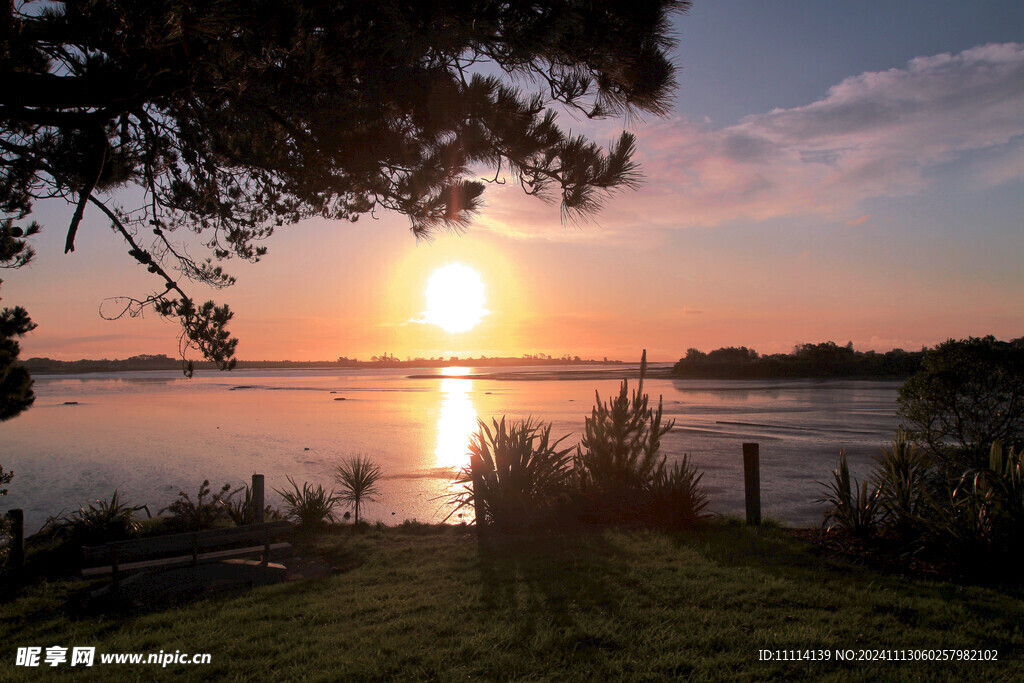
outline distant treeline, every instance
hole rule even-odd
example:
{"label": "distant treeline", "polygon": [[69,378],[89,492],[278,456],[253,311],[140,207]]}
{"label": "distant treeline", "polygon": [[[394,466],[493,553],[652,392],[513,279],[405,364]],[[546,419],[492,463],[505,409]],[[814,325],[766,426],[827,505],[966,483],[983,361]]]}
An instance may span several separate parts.
{"label": "distant treeline", "polygon": [[[65,361],[36,357],[25,360],[22,364],[33,374],[66,373],[80,373],[118,371],[165,370],[181,369],[182,365],[181,361],[161,354],[157,355],[148,355],[144,354],[121,360],[110,360],[106,359],[96,360],[85,359],[73,361]],[[206,366],[213,367],[213,363],[196,363],[196,369]]]}
{"label": "distant treeline", "polygon": [[925,350],[913,352],[897,349],[884,353],[855,351],[851,342],[843,346],[830,341],[818,344],[802,344],[797,346],[793,353],[762,356],[748,347],[725,347],[706,353],[691,347],[673,368],[671,375],[686,378],[797,378],[820,377],[882,377],[905,378],[918,372]]}
{"label": "distant treeline", "polygon": [[[482,367],[524,365],[588,365],[621,364],[619,360],[584,360],[579,357],[554,357],[543,354],[518,357],[442,358],[410,358],[403,360],[387,354],[365,361],[343,357],[333,361],[238,361],[235,369],[308,369],[354,367],[391,367],[398,368],[468,366]],[[22,363],[32,374],[75,374],[79,373],[169,370],[181,370],[182,361],[162,354],[150,355],[145,354],[119,360],[90,360],[64,361],[38,357],[28,359]],[[193,364],[196,370],[217,370],[215,364],[207,361],[197,361]]]}

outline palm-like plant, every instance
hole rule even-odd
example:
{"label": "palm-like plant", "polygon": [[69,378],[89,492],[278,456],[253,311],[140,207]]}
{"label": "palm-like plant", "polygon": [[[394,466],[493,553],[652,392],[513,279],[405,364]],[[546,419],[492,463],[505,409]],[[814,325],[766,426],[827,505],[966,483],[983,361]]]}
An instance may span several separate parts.
{"label": "palm-like plant", "polygon": [[337,467],[335,478],[343,490],[337,495],[340,501],[354,505],[354,522],[358,526],[360,515],[360,507],[363,501],[374,501],[379,494],[378,482],[382,476],[382,469],[366,456],[358,455],[347,460]]}

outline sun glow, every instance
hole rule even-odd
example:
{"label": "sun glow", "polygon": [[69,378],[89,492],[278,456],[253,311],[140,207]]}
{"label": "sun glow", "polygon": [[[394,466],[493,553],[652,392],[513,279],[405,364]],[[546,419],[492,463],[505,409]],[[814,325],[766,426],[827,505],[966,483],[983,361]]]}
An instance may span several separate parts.
{"label": "sun glow", "polygon": [[426,291],[427,309],[424,316],[424,321],[438,326],[450,333],[466,332],[477,325],[488,312],[484,307],[485,301],[485,288],[479,274],[473,269],[461,264],[453,263],[439,268],[433,272],[428,281]]}
{"label": "sun glow", "polygon": [[[441,467],[462,468],[468,461],[468,446],[471,436],[476,429],[477,414],[471,398],[472,380],[451,378],[441,379],[440,389],[442,397],[437,428],[437,438],[435,451],[436,465]],[[468,368],[450,368],[449,371],[457,371],[468,372]]]}

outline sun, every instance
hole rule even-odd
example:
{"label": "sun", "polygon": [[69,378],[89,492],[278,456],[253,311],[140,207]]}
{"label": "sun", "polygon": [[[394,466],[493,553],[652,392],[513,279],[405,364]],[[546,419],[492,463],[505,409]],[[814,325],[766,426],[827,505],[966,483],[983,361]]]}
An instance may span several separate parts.
{"label": "sun", "polygon": [[485,288],[480,275],[470,267],[457,263],[452,263],[436,269],[429,278],[425,292],[427,303],[427,309],[424,316],[424,322],[436,325],[450,333],[456,333],[468,331],[478,324],[482,318],[490,312],[484,308],[485,300]]}

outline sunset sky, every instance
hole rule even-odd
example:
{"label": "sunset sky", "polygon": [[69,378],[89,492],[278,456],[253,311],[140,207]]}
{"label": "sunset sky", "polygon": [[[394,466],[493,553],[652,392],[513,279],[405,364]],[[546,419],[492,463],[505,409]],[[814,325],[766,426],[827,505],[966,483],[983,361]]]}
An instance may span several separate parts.
{"label": "sunset sky", "polygon": [[[267,244],[270,251],[260,264],[227,263],[239,284],[219,293],[192,286],[194,298],[230,304],[240,359],[316,360],[389,354],[405,356],[561,354],[636,360],[644,347],[654,360],[676,360],[688,349],[744,345],[765,353],[789,351],[799,342],[850,341],[859,349],[915,348],[969,335],[1024,337],[1024,42],[1024,3],[930,0],[847,3],[698,0],[690,13],[677,18],[679,82],[675,107],[669,118],[633,121],[645,182],[638,191],[618,193],[591,223],[563,225],[557,207],[523,195],[516,185],[488,186],[484,212],[466,233],[417,243],[403,216],[383,214],[351,224],[314,221],[280,230]],[[62,254],[70,208],[39,202],[34,218],[44,224],[33,266],[3,273],[3,305],[24,305],[40,327],[23,340],[22,358],[122,358],[141,353],[177,354],[177,326],[149,312],[144,319],[104,321],[97,312],[105,297],[148,294],[158,283],[130,258],[97,210],[87,212],[73,254]],[[485,286],[487,315],[470,331],[450,333],[428,321],[425,289],[432,271],[454,262],[476,270]],[[585,122],[561,116],[562,125],[607,143],[623,128],[623,121]]]}

